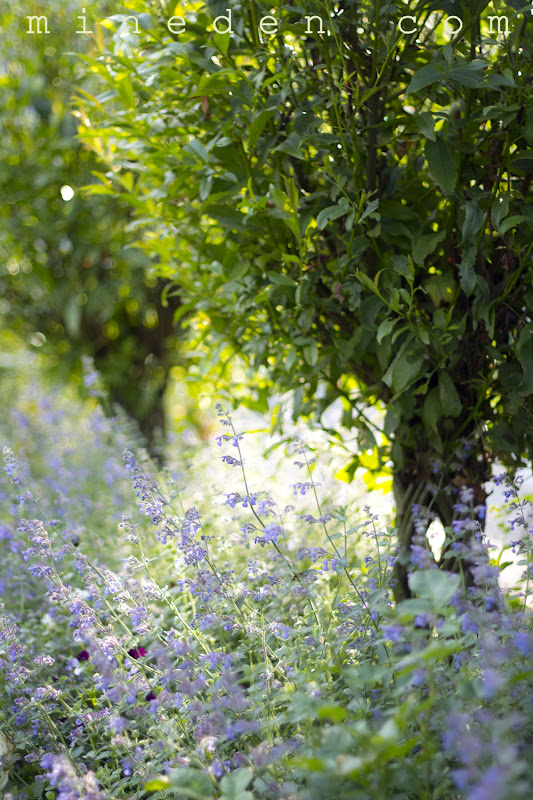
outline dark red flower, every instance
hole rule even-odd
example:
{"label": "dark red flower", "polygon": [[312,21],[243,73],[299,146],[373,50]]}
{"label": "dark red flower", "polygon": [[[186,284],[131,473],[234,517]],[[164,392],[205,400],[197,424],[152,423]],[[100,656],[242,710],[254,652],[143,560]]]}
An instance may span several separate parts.
{"label": "dark red flower", "polygon": [[128,652],[128,656],[129,654],[132,658],[137,659],[146,655],[146,651],[145,650],[142,646],[138,646],[137,648],[131,648]]}
{"label": "dark red flower", "polygon": [[80,662],[89,660],[89,652],[85,650],[83,650],[78,653],[76,657]]}

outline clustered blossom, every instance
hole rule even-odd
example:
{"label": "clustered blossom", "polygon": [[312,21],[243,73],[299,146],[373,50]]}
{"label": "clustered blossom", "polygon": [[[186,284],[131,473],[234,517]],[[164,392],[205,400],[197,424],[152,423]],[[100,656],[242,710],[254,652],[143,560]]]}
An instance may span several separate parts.
{"label": "clustered blossom", "polygon": [[522,796],[520,788],[527,791],[525,783],[519,779],[523,777],[523,769],[518,758],[519,752],[515,745],[506,742],[500,737],[506,726],[510,735],[519,723],[517,715],[510,715],[505,726],[498,731],[499,725],[490,712],[485,709],[479,709],[470,713],[460,713],[454,712],[448,716],[449,728],[443,736],[444,750],[455,754],[458,765],[452,770],[456,787],[468,797],[477,800],[505,800],[509,795],[509,786],[515,786],[520,793],[515,796]]}
{"label": "clustered blossom", "polygon": [[236,505],[241,504],[243,508],[255,506],[258,500],[258,494],[242,495],[238,492],[233,492],[226,494],[227,499],[226,502],[231,508],[235,508]]}
{"label": "clustered blossom", "polygon": [[24,478],[21,466],[15,458],[12,450],[8,447],[4,445],[3,451],[5,466],[5,470],[11,483],[15,486],[22,486],[24,483]]}
{"label": "clustered blossom", "polygon": [[417,569],[431,569],[437,567],[432,553],[428,545],[426,534],[427,528],[430,522],[434,518],[434,514],[425,510],[418,504],[412,504],[411,511],[413,517],[415,533],[410,547],[411,551],[411,562],[413,567]]}
{"label": "clustered blossom", "polygon": [[82,358],[83,380],[84,385],[88,390],[89,396],[102,398],[105,397],[105,390],[102,384],[102,378],[99,372],[95,369],[94,360],[91,356],[83,355]]}
{"label": "clustered blossom", "polygon": [[305,496],[310,489],[320,486],[321,484],[316,482],[312,482],[306,481],[308,482],[296,482],[295,484],[291,484],[291,488],[293,488],[293,494],[297,495],[299,494]]}
{"label": "clustered blossom", "polygon": [[282,532],[281,527],[273,522],[269,522],[271,523],[266,524],[262,530],[262,535],[255,537],[254,541],[262,546],[270,542],[277,543],[278,539]]}
{"label": "clustered blossom", "polygon": [[139,462],[131,451],[126,449],[123,454],[126,467],[133,479],[133,487],[139,502],[138,503],[140,510],[149,518],[152,524],[158,524],[163,521],[162,512],[165,502],[163,498],[159,493],[159,487],[156,481],[148,477]]}
{"label": "clustered blossom", "polygon": [[[128,613],[131,618],[132,625],[134,630],[138,631],[141,627],[141,623],[147,619],[148,613],[146,607],[142,606],[138,606],[128,610]],[[144,629],[144,626],[141,628]]]}
{"label": "clustered blossom", "polygon": [[110,800],[109,794],[101,790],[93,772],[88,772],[82,775],[78,773],[70,760],[65,756],[52,753],[47,753],[40,761],[41,767],[47,771],[44,777],[52,787],[56,787],[58,791],[57,800],[71,800],[77,796],[86,800]]}
{"label": "clustered blossom", "polygon": [[224,455],[221,460],[225,463],[231,466],[240,466],[242,467],[244,462],[241,460],[235,458],[235,457],[228,455]]}
{"label": "clustered blossom", "polygon": [[216,437],[216,441],[219,446],[221,446],[223,442],[232,442],[233,447],[239,447],[239,443],[243,438],[243,434],[223,434]]}

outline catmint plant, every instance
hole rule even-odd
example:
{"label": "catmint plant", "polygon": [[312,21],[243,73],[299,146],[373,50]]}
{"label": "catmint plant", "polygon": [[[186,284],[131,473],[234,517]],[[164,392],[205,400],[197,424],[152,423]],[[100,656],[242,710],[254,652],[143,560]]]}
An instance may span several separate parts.
{"label": "catmint plant", "polygon": [[[236,427],[228,410],[216,407],[222,430],[213,445],[229,477],[214,501],[206,491],[192,499],[168,470],[159,470],[119,425],[94,417],[109,450],[101,460],[102,439],[78,440],[46,458],[22,457],[7,443],[0,498],[3,515],[0,530],[2,600],[0,632],[1,731],[0,776],[7,798],[62,798],[171,797],[285,799],[343,798],[470,799],[529,796],[533,788],[528,765],[533,733],[532,677],[533,633],[528,601],[531,579],[527,505],[517,486],[509,489],[513,544],[524,560],[522,579],[510,595],[500,588],[498,560],[480,525],[484,512],[466,486],[457,492],[454,521],[447,531],[443,553],[459,561],[471,580],[437,567],[424,542],[432,508],[413,507],[416,531],[408,576],[413,597],[395,605],[393,598],[397,535],[373,513],[370,501],[360,513],[323,496],[318,464],[302,440],[293,441],[293,500],[289,506],[278,505],[275,485],[255,485],[247,470],[247,434]],[[98,461],[112,502],[80,502],[79,485],[66,482],[66,464],[76,463],[78,446],[85,462]],[[52,401],[43,413],[63,426]],[[95,519],[104,545],[94,547]]]}

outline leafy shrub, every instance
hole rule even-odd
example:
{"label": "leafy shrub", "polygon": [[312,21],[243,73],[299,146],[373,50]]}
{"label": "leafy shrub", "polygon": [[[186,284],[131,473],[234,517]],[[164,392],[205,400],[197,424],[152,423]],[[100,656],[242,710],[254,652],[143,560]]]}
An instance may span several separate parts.
{"label": "leafy shrub", "polygon": [[[409,578],[413,597],[394,606],[391,595],[396,542],[393,529],[381,529],[370,507],[355,525],[346,507],[324,507],[319,498],[313,463],[301,442],[295,442],[297,474],[294,505],[280,509],[267,493],[249,485],[243,461],[242,438],[220,406],[222,458],[238,478],[218,503],[190,506],[169,473],[158,474],[146,457],[124,450],[125,472],[113,475],[118,485],[129,472],[138,508],[121,516],[122,543],[112,543],[125,557],[112,570],[106,567],[104,554],[72,539],[66,519],[51,519],[16,457],[7,448],[2,500],[5,512],[1,530],[3,598],[0,620],[1,725],[5,740],[8,798],[112,798],[155,797],[247,799],[313,798],[470,798],[529,797],[533,788],[528,764],[533,728],[531,696],[533,637],[527,600],[531,570],[527,509],[514,486],[507,490],[523,536],[517,542],[527,566],[522,594],[504,597],[478,522],[472,491],[463,487],[456,509],[461,522],[450,532],[450,556],[475,566],[475,587],[465,593],[459,575],[436,569],[423,543],[429,515],[415,508],[419,538],[412,555],[418,566]],[[87,442],[81,435],[76,446],[89,459]],[[81,520],[86,510],[80,505],[69,510]],[[462,543],[468,528],[475,534],[469,544]]]}
{"label": "leafy shrub", "polygon": [[[415,532],[410,507],[417,495],[428,504],[432,462],[440,457],[437,511],[444,526],[452,525],[454,498],[443,490],[467,482],[481,490],[496,456],[509,470],[530,460],[533,395],[531,255],[533,108],[530,37],[531,16],[514,0],[502,16],[499,3],[482,0],[408,0],[398,3],[363,0],[232,3],[233,32],[215,33],[214,18],[230,11],[218,0],[173,6],[130,0],[128,10],[140,21],[104,41],[88,63],[92,79],[100,83],[98,95],[79,98],[88,123],[80,126],[80,136],[105,160],[109,171],[92,190],[122,197],[145,230],[143,245],[160,273],[171,280],[196,319],[189,322],[196,360],[202,347],[207,366],[226,366],[228,346],[261,372],[255,402],[266,410],[270,391],[289,391],[295,417],[313,414],[317,420],[334,401],[342,400],[345,425],[357,431],[359,444],[346,467],[349,476],[359,469],[393,472],[400,551],[395,567],[397,600],[407,596],[410,546]],[[271,13],[280,22],[277,34],[260,35],[258,21]],[[383,427],[376,428],[366,409],[378,404],[387,411]],[[168,24],[172,15],[182,15],[186,23],[179,34]],[[496,18],[509,23],[509,36],[497,36]],[[458,468],[456,455],[467,440],[472,448]],[[323,19],[323,34],[316,20],[306,29],[306,14]]]}

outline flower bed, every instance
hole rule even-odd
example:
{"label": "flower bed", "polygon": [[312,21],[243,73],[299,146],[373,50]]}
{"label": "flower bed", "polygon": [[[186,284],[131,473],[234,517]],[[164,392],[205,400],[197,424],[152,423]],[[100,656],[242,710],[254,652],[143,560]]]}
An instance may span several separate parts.
{"label": "flower bed", "polygon": [[[525,566],[522,595],[504,595],[476,520],[477,510],[467,489],[460,494],[453,556],[475,566],[476,586],[465,594],[459,575],[429,567],[418,553],[420,568],[410,576],[413,598],[394,605],[392,573],[396,543],[392,528],[383,529],[369,507],[356,521],[349,509],[325,503],[313,478],[314,464],[302,442],[295,442],[294,506],[279,508],[266,491],[249,485],[244,465],[242,434],[235,430],[230,416],[219,406],[221,455],[235,483],[219,505],[187,504],[187,491],[162,474],[133,446],[124,448],[122,467],[115,458],[128,436],[117,421],[106,420],[97,409],[88,428],[94,432],[94,454],[81,436],[37,464],[38,477],[7,448],[2,492],[0,649],[2,777],[6,798],[219,798],[239,800],[350,798],[468,798],[531,797],[533,783],[528,765],[533,733],[531,616],[527,607],[530,536],[516,488],[509,488],[523,536],[519,543]],[[104,445],[99,436],[106,438],[109,459],[99,461],[108,478],[108,496],[83,498],[78,481],[68,481],[65,464],[97,464]],[[130,503],[124,497],[126,477],[132,483]],[[468,545],[461,538],[470,527],[474,536]]]}

